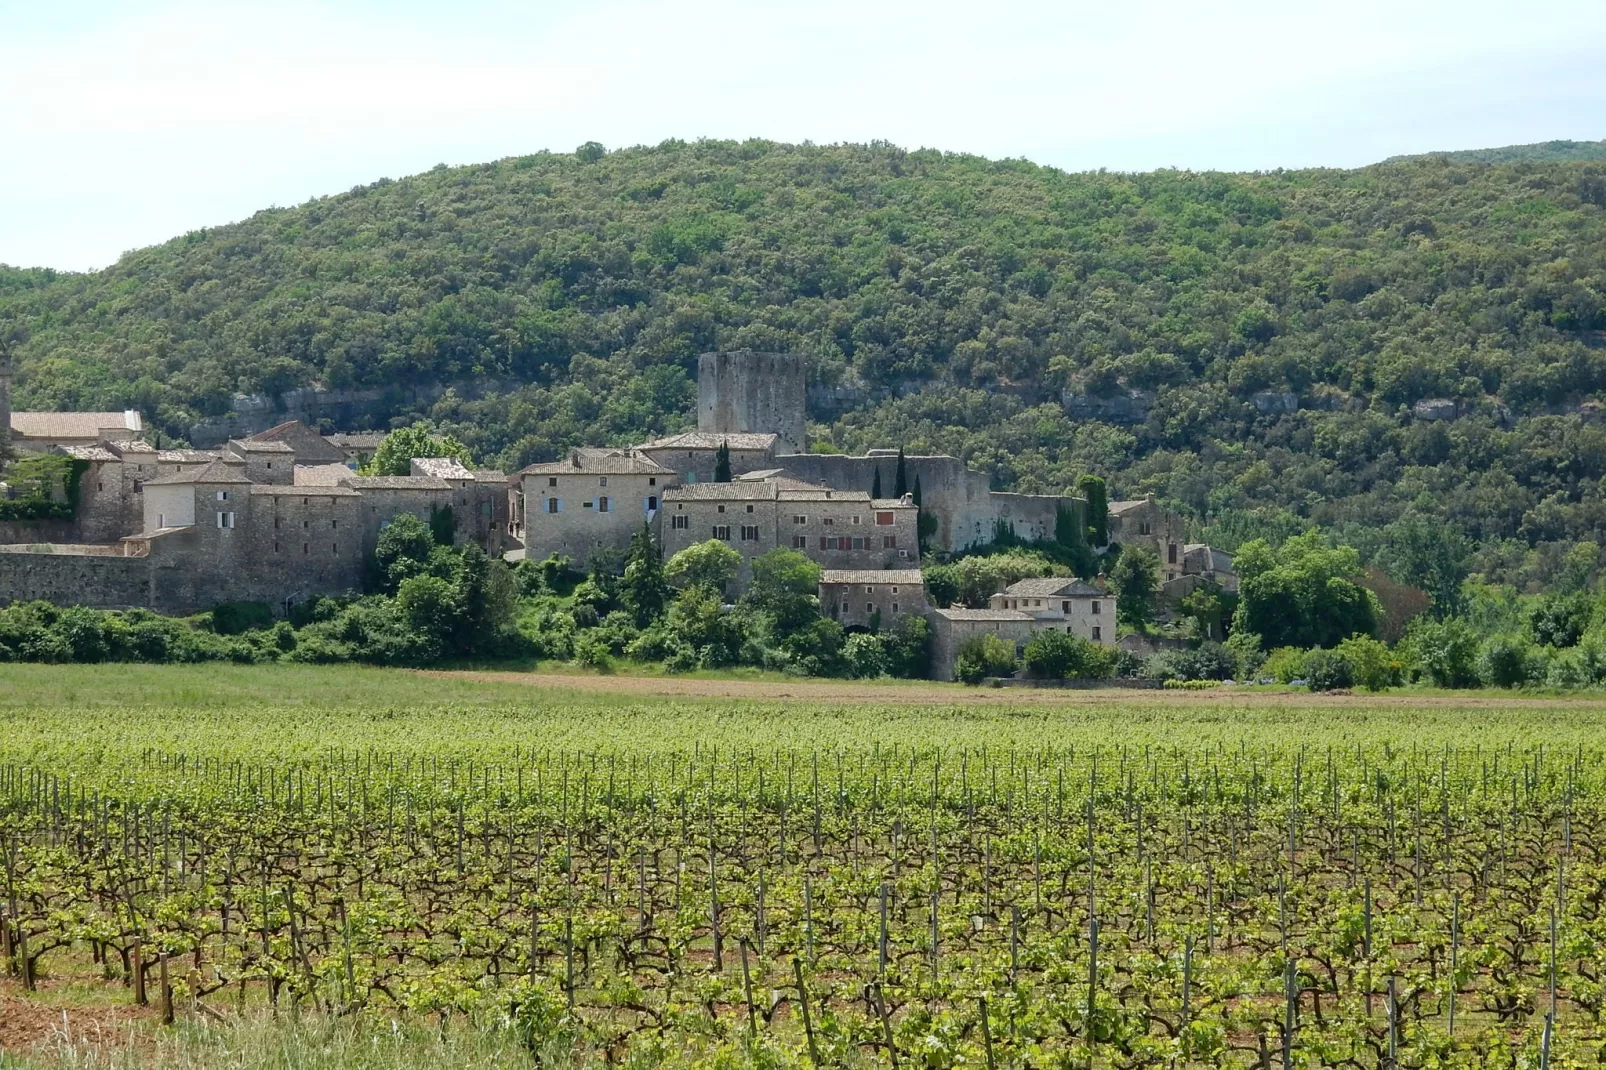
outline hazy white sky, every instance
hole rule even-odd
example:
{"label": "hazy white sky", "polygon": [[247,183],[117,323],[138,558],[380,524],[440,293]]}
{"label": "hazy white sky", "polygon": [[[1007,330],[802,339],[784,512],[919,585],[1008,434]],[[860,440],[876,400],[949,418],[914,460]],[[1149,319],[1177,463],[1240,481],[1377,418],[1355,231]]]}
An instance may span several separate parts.
{"label": "hazy white sky", "polygon": [[827,142],[872,140],[1029,159],[1070,169],[1231,168],[1364,164],[1392,154],[1568,138],[1606,138],[1606,0],[1350,0],[1343,4],[1271,0],[989,0],[810,0],[792,3],[726,0],[551,2],[367,0],[0,0],[0,262],[74,269],[107,266],[125,250],[384,177],[599,140],[610,147],[706,136]]}

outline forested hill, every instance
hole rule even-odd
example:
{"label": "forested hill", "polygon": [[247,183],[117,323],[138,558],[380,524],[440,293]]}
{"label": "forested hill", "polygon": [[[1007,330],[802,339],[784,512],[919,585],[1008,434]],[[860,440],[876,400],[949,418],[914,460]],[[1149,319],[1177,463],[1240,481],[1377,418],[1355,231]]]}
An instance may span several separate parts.
{"label": "forested hill", "polygon": [[1319,521],[1408,579],[1455,565],[1527,585],[1556,576],[1575,541],[1606,538],[1606,432],[1594,403],[1606,382],[1606,164],[1470,164],[1439,157],[1369,168],[1253,174],[1068,174],[1033,164],[872,146],[708,142],[530,156],[386,181],[141,249],[93,276],[0,271],[0,321],[9,317],[25,375],[18,403],[36,407],[143,408],[171,433],[226,407],[235,392],[475,380],[506,385],[479,401],[449,393],[426,415],[457,432],[486,460],[512,469],[579,443],[624,442],[683,426],[692,416],[694,355],[719,346],[807,352],[817,383],[838,387],[814,437],[842,449],[885,444],[958,453],[1022,490],[1061,489],[1085,470],[1107,475],[1118,497],[1152,491],[1190,513],[1218,543]]}
{"label": "forested hill", "polygon": [[1454,163],[1482,163],[1555,162],[1606,161],[1606,140],[1596,141],[1557,140],[1553,141],[1480,149],[1391,157],[1385,163],[1395,163],[1439,158]]}

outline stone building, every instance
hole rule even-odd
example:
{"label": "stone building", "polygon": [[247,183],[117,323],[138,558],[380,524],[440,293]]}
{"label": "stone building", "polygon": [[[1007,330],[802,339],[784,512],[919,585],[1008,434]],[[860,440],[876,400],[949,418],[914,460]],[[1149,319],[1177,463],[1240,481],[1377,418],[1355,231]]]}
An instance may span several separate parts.
{"label": "stone building", "polygon": [[828,569],[904,569],[918,563],[917,512],[910,499],[872,499],[864,491],[842,491],[783,478],[762,480],[680,485],[664,491],[660,536],[666,558],[693,544],[715,539],[726,542],[743,556],[743,569],[738,584],[746,586],[752,558],[779,548],[796,549]]}
{"label": "stone building", "polygon": [[982,609],[952,607],[932,611],[932,651],[931,674],[934,680],[949,681],[956,679],[956,664],[960,648],[969,640],[979,635],[992,635],[1012,644],[1018,654],[1029,642],[1037,626],[1034,617],[1020,610]]}
{"label": "stone building", "polygon": [[774,469],[777,435],[770,433],[749,433],[743,432],[723,434],[695,431],[665,437],[637,447],[635,451],[672,471],[678,483],[705,483],[714,481],[718,454],[722,445],[728,449],[732,476]]}
{"label": "stone building", "polygon": [[925,616],[931,611],[926,599],[922,572],[916,568],[900,569],[823,569],[818,590],[821,613],[837,621],[849,630],[872,630],[878,627],[890,627],[901,616]]}
{"label": "stone building", "polygon": [[43,453],[74,446],[92,446],[106,441],[136,439],[144,430],[141,414],[132,409],[120,412],[10,412],[9,421],[11,446],[16,450]]}
{"label": "stone building", "polygon": [[722,435],[747,432],[774,433],[777,453],[798,454],[806,451],[806,399],[807,363],[803,355],[762,353],[746,351],[704,353],[698,359],[698,431]]}
{"label": "stone building", "polygon": [[308,466],[333,464],[350,465],[352,456],[337,443],[336,439],[342,439],[347,436],[323,436],[299,421],[288,421],[251,436],[249,440],[256,442],[282,442],[295,452],[297,466]]}
{"label": "stone building", "polygon": [[1162,508],[1152,497],[1111,502],[1108,507],[1108,537],[1110,542],[1128,546],[1142,546],[1155,553],[1160,565],[1159,578],[1162,583],[1180,577],[1184,572],[1183,552],[1187,543],[1185,528],[1182,519]]}
{"label": "stone building", "polygon": [[564,460],[531,465],[518,473],[522,502],[523,523],[519,532],[525,559],[542,560],[556,553],[568,556],[575,567],[583,568],[592,554],[602,548],[624,549],[644,523],[652,524],[659,511],[663,493],[676,481],[673,471],[634,450],[575,449]]}
{"label": "stone building", "polygon": [[294,485],[293,471],[298,462],[297,453],[287,442],[269,439],[228,440],[224,452],[228,456],[238,458],[244,462],[247,477],[254,483],[281,485]]}
{"label": "stone building", "polygon": [[1049,577],[1022,579],[990,597],[989,608],[996,610],[1014,610],[1027,613],[1035,620],[1037,629],[1062,630],[1091,642],[1113,647],[1116,639],[1116,595],[1076,578]]}

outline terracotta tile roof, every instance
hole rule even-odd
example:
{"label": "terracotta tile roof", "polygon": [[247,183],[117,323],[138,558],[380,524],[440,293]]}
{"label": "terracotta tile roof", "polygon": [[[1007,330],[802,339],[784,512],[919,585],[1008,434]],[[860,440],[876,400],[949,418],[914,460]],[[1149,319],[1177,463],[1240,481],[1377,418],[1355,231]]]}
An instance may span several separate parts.
{"label": "terracotta tile roof", "polygon": [[856,585],[893,584],[915,586],[923,586],[923,575],[919,569],[892,569],[880,570],[858,569],[822,569],[821,584],[852,584]]}
{"label": "terracotta tile roof", "polygon": [[114,429],[137,432],[143,431],[142,418],[136,410],[113,412],[11,412],[11,429],[15,435],[28,438],[97,438],[103,430]]}
{"label": "terracotta tile roof", "polygon": [[1022,579],[1008,586],[1002,593],[1012,597],[1108,597],[1108,593],[1075,577],[1044,577]]}
{"label": "terracotta tile roof", "polygon": [[451,490],[450,484],[443,479],[432,476],[389,476],[375,477],[354,475],[349,473],[343,480],[344,485],[359,490]]}
{"label": "terracotta tile roof", "polygon": [[62,453],[79,460],[98,462],[116,462],[121,460],[119,455],[101,446],[74,446],[63,447]]}
{"label": "terracotta tile roof", "polygon": [[253,484],[250,489],[251,495],[322,497],[361,497],[358,491],[345,486],[323,485],[317,486],[270,484]]}
{"label": "terracotta tile roof", "polygon": [[339,447],[354,449],[377,449],[388,436],[388,432],[357,432],[355,433],[335,433],[324,437],[331,443]]}
{"label": "terracotta tile roof", "polygon": [[147,454],[158,453],[157,448],[142,440],[136,439],[113,439],[107,441],[107,447],[120,454],[134,453]]}
{"label": "terracotta tile roof", "polygon": [[344,464],[327,464],[325,465],[297,466],[293,471],[293,486],[337,486],[354,475],[353,470]]}
{"label": "terracotta tile roof", "polygon": [[1112,501],[1107,504],[1107,512],[1112,515],[1121,515],[1143,506],[1154,503],[1149,499]]}
{"label": "terracotta tile roof", "polygon": [[729,433],[690,431],[647,442],[638,449],[707,449],[716,450],[724,443],[729,449],[739,451],[763,451],[773,449],[779,435],[771,433]]}
{"label": "terracotta tile roof", "polygon": [[484,469],[486,470],[475,470],[471,473],[476,482],[483,483],[496,483],[505,484],[509,482],[507,474],[500,470]]}
{"label": "terracotta tile roof", "polygon": [[870,496],[864,491],[840,490],[790,479],[776,479],[756,482],[706,483],[684,484],[666,489],[663,496],[665,501],[830,501],[859,503],[869,506]]}
{"label": "terracotta tile roof", "polygon": [[236,453],[260,453],[293,454],[297,451],[292,446],[284,441],[255,439],[234,440],[230,439],[227,445],[229,450]]}
{"label": "terracotta tile roof", "polygon": [[239,466],[214,459],[209,463],[194,469],[146,481],[145,486],[224,483],[231,484],[248,484],[252,481],[239,470]]}
{"label": "terracotta tile roof", "polygon": [[441,457],[437,458],[413,458],[410,463],[412,474],[434,476],[445,479],[471,481],[475,478],[474,473],[455,458]]}
{"label": "terracotta tile roof", "polygon": [[251,441],[263,442],[272,441],[284,442],[296,451],[298,463],[312,465],[345,461],[345,452],[320,434],[299,421],[289,421],[249,437]]}
{"label": "terracotta tile roof", "polygon": [[1032,622],[1036,619],[1026,612],[1016,610],[1002,610],[958,608],[936,609],[936,614],[951,621]]}
{"label": "terracotta tile roof", "polygon": [[188,449],[157,450],[157,459],[158,463],[187,464],[202,464],[219,459],[217,454],[211,451]]}
{"label": "terracotta tile roof", "polygon": [[519,475],[660,475],[671,476],[674,472],[647,457],[623,450],[578,449],[572,451],[562,460],[531,465],[520,471]]}

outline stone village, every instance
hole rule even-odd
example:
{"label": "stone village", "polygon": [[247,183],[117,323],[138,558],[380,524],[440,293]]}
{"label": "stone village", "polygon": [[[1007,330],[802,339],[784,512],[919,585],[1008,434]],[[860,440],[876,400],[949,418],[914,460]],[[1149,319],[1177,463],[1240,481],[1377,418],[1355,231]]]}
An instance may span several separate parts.
{"label": "stone village", "polygon": [[[777,548],[793,548],[821,565],[820,610],[852,629],[914,613],[927,617],[933,628],[933,676],[951,680],[958,646],[975,634],[993,633],[1022,646],[1040,629],[1064,630],[1105,646],[1116,643],[1115,596],[1101,587],[1072,578],[1026,579],[992,596],[988,609],[932,608],[920,577],[921,515],[926,515],[928,548],[949,552],[986,542],[1002,527],[1026,541],[1053,538],[1061,511],[1085,509],[1081,498],[993,491],[986,475],[944,455],[903,457],[908,484],[922,493],[872,498],[870,489],[890,482],[901,451],[881,448],[859,456],[806,452],[806,358],[742,351],[705,354],[699,359],[697,429],[627,448],[581,448],[513,474],[468,468],[449,458],[417,458],[406,476],[366,476],[356,470],[379,447],[383,434],[323,434],[294,421],[205,450],[159,448],[148,443],[139,412],[10,412],[10,367],[0,363],[0,429],[17,453],[59,453],[81,462],[71,519],[0,520],[0,604],[39,599],[58,604],[190,614],[230,602],[259,601],[280,610],[314,595],[338,595],[361,589],[366,561],[385,525],[403,512],[450,525],[454,539],[513,561],[566,554],[578,568],[599,548],[623,549],[645,522],[667,557],[695,543],[718,538],[740,552],[744,563]],[[1203,581],[1237,589],[1229,554],[1185,541],[1181,521],[1147,499],[1109,504],[1111,540],[1150,547],[1159,558],[1163,597],[1177,599]],[[728,459],[729,482],[714,479],[722,449]]]}

